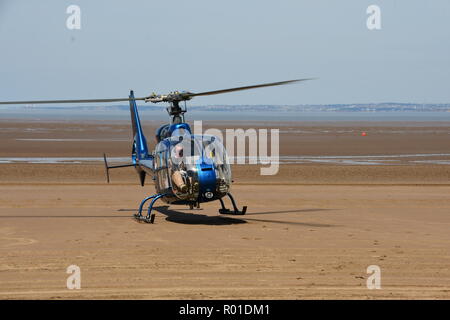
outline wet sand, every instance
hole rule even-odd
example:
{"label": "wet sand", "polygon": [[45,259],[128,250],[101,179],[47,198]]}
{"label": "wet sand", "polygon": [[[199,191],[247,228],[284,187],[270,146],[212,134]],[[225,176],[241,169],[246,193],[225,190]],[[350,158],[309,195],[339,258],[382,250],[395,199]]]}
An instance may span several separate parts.
{"label": "wet sand", "polygon": [[[275,128],[280,130],[280,155],[291,156],[349,156],[419,154],[450,154],[450,122],[359,122],[355,123],[345,122],[272,122],[274,123],[243,121],[210,121],[203,123],[203,129],[217,128],[221,130],[242,128],[269,129]],[[37,121],[19,122],[12,120],[0,120],[0,158],[9,157],[100,157],[105,152],[112,157],[123,157],[129,156],[132,136],[129,121],[86,121],[81,123],[68,121]],[[154,136],[156,129],[164,122],[152,121],[144,121],[143,126],[150,149],[155,145]],[[361,136],[364,131],[367,136]],[[449,160],[450,156],[444,158]]]}
{"label": "wet sand", "polygon": [[[158,205],[155,225],[138,223],[131,218],[141,199],[154,191],[152,184],[142,188],[132,167],[111,172],[112,184],[106,185],[102,163],[96,162],[69,164],[0,163],[0,299],[28,298],[33,299],[59,298],[192,299],[226,298],[247,299],[399,299],[450,299],[450,166],[430,163],[416,163],[401,160],[394,165],[344,165],[325,163],[281,164],[279,175],[261,177],[258,165],[235,165],[233,192],[240,206],[248,205],[248,214],[244,216],[219,216],[217,203],[204,204],[200,210],[190,210],[181,206]],[[450,126],[443,123],[354,124],[332,123],[281,123],[272,125],[290,133],[280,135],[281,155],[334,156],[420,154],[450,154]],[[126,157],[130,150],[128,123],[118,122],[98,123],[0,122],[0,158],[21,157],[99,157],[105,151],[112,157]],[[81,290],[68,290],[66,268],[73,263],[81,268]],[[381,269],[381,290],[367,290],[368,265],[378,265]],[[149,140],[157,124],[149,122],[146,130]],[[426,159],[449,160],[449,156],[434,156]],[[66,139],[61,141],[35,139]]]}

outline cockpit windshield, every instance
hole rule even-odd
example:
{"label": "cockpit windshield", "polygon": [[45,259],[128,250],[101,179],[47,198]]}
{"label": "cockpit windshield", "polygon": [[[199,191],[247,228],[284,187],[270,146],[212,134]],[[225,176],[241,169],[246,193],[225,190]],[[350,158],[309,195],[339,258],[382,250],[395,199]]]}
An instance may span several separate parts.
{"label": "cockpit windshield", "polygon": [[212,164],[216,166],[228,164],[228,157],[225,149],[219,138],[212,136],[203,136],[186,134],[169,138],[171,155],[170,155],[174,163],[202,164]]}
{"label": "cockpit windshield", "polygon": [[217,191],[221,194],[226,193],[231,185],[231,172],[226,151],[219,138],[212,136],[183,134],[185,135],[173,136],[167,139],[169,143],[169,157],[168,162],[174,190],[178,191],[178,197],[182,194],[189,194],[193,197],[198,196],[199,185],[198,168],[201,167],[203,171],[207,167],[215,172]]}
{"label": "cockpit windshield", "polygon": [[217,191],[222,194],[226,194],[228,192],[231,185],[231,171],[226,151],[222,143],[218,137],[212,136],[207,136],[203,135],[205,136],[196,137],[196,139],[201,146],[202,150],[203,158],[204,163],[212,165],[215,171],[217,184]]}

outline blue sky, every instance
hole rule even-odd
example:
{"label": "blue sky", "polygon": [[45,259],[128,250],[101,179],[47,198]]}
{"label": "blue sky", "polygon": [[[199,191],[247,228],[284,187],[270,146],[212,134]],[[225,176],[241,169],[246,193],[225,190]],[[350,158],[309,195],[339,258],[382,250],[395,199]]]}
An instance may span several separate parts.
{"label": "blue sky", "polygon": [[[211,90],[249,84],[307,77],[319,77],[315,81],[278,88],[271,88],[194,99],[193,104],[305,104],[388,102],[450,103],[450,0],[353,0],[343,1],[329,0],[301,1],[231,0],[153,1],[43,0],[37,1],[13,0],[0,0],[0,100],[124,97],[132,87],[139,97],[153,92],[164,93],[175,89],[195,91]],[[372,4],[380,5],[382,30],[369,31],[366,26],[366,8]],[[81,7],[81,30],[67,30],[66,25],[66,7],[75,3]]]}

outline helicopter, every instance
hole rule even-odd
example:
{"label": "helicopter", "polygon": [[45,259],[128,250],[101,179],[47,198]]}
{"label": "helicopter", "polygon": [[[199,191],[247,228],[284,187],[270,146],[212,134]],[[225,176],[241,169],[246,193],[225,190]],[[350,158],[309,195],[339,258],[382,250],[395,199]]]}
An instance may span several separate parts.
{"label": "helicopter", "polygon": [[[156,193],[147,197],[140,202],[138,211],[133,216],[138,222],[154,223],[155,215],[152,210],[156,201],[160,200],[172,205],[187,205],[190,209],[199,208],[201,203],[219,200],[221,207],[218,214],[231,215],[246,215],[247,205],[239,209],[230,190],[233,181],[227,151],[218,137],[209,135],[194,135],[184,116],[187,111],[186,106],[182,107],[179,103],[190,100],[195,97],[212,95],[259,88],[284,85],[313,79],[305,78],[224,89],[195,93],[187,91],[174,91],[163,95],[154,93],[144,97],[135,97],[132,89],[127,98],[103,99],[18,101],[5,101],[0,104],[47,104],[129,102],[131,119],[132,135],[132,143],[131,160],[129,164],[109,166],[105,153],[103,157],[107,182],[110,182],[109,170],[128,167],[134,167],[139,177],[141,186],[145,185],[147,175],[151,176],[154,182]],[[143,132],[136,101],[141,101],[155,103],[168,103],[166,109],[170,118],[170,122],[159,127],[156,131],[156,147],[151,153],[148,147],[147,140]],[[231,200],[232,209],[226,208],[224,200],[225,196]],[[149,200],[146,216],[142,214],[145,205]]]}

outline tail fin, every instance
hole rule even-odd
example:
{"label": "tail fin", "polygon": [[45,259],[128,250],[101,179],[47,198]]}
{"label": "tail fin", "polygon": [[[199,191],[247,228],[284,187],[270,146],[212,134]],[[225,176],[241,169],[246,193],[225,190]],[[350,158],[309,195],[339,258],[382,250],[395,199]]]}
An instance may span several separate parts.
{"label": "tail fin", "polygon": [[132,155],[134,159],[132,160],[140,160],[145,159],[149,156],[147,142],[142,130],[136,103],[134,99],[134,92],[130,90],[130,96],[129,94],[130,102],[130,109],[132,126],[134,141],[133,146]]}

